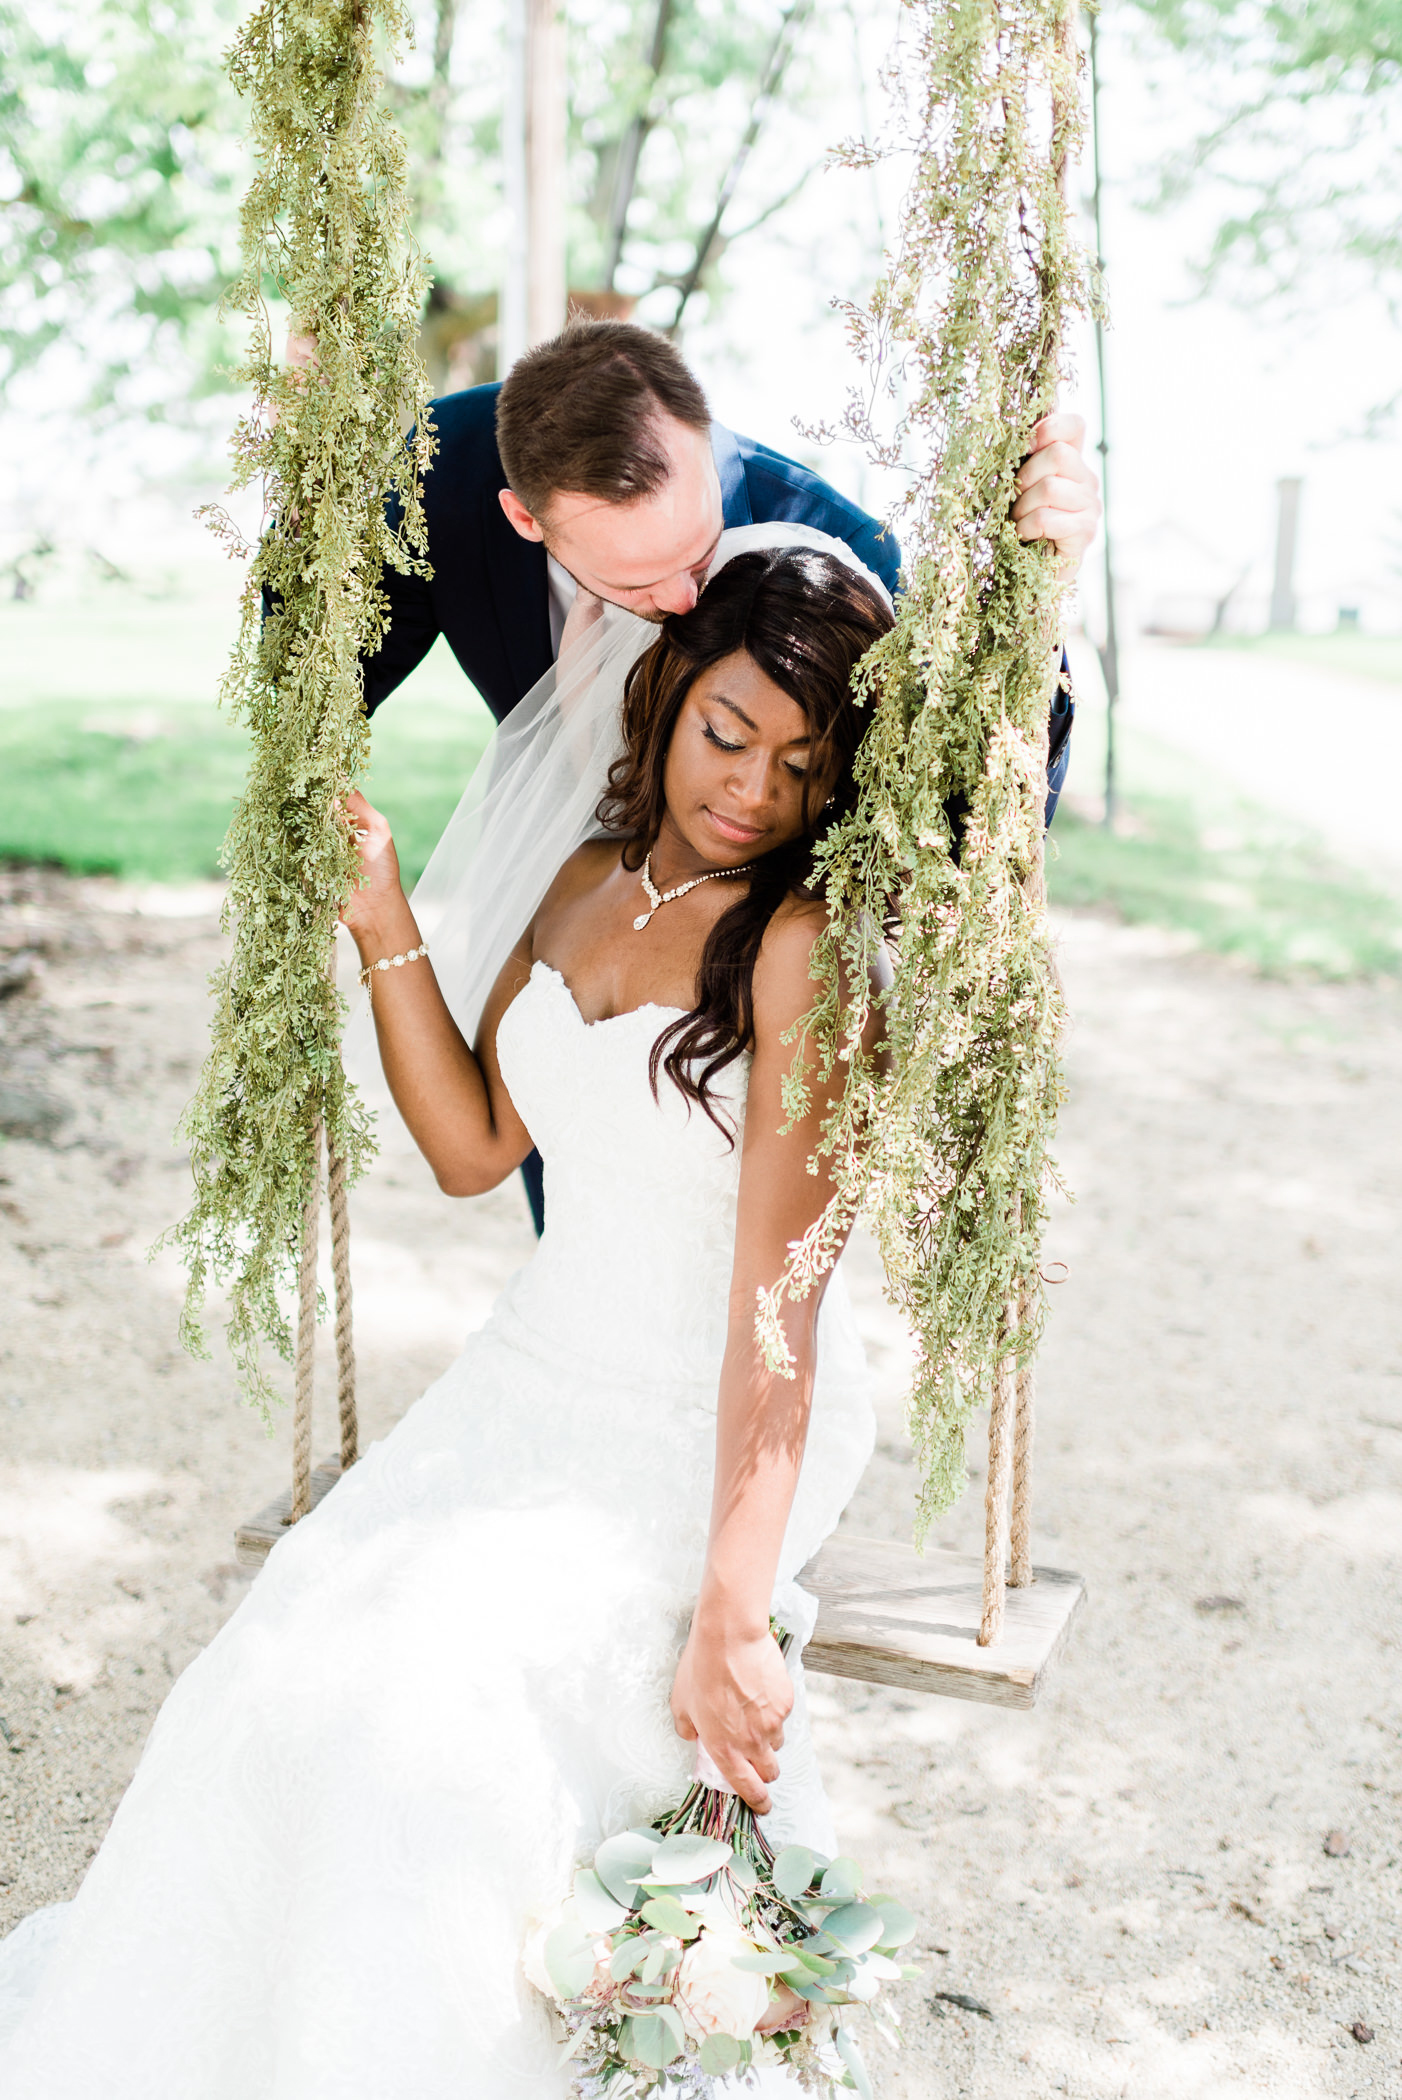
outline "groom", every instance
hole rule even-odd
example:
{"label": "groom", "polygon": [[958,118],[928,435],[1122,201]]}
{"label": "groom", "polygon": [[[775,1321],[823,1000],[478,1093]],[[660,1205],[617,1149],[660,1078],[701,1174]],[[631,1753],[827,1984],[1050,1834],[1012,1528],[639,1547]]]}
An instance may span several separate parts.
{"label": "groom", "polygon": [[[579,319],[517,361],[504,382],[448,395],[432,404],[439,449],[423,486],[432,581],[383,571],[392,624],[381,648],[365,665],[365,705],[371,713],[419,663],[440,633],[499,721],[551,667],[571,607],[578,618],[599,598],[656,621],[694,606],[722,529],[756,522],[797,521],[840,538],[895,591],[900,550],[878,523],[806,467],[712,421],[702,389],[674,347],[659,335],[629,323]],[[1014,512],[1023,539],[1049,538],[1074,568],[1094,534],[1100,511],[1096,480],[1081,456],[1081,419],[1052,415],[1035,429]],[[1053,802],[1064,774],[1072,705],[1060,690],[1053,704],[1050,780]]]}
{"label": "groom", "polygon": [[[439,448],[423,489],[432,580],[383,571],[391,624],[380,650],[365,662],[365,705],[372,713],[424,657],[440,633],[499,722],[556,660],[567,621],[587,620],[603,599],[656,622],[695,605],[722,530],[755,522],[796,521],[840,538],[895,592],[899,566],[898,546],[877,522],[804,466],[712,421],[701,387],[675,348],[659,335],[629,323],[579,319],[517,361],[503,383],[459,391],[432,404]],[[1095,478],[1080,455],[1084,427],[1076,417],[1051,416],[1036,427],[1013,513],[1023,539],[1048,538],[1073,568],[1093,537],[1100,509]],[[1064,666],[1051,707],[1048,819],[1065,776],[1073,709]],[[533,1154],[523,1171],[537,1230],[543,1217],[539,1159]],[[315,344],[294,338],[288,355],[310,362]]]}

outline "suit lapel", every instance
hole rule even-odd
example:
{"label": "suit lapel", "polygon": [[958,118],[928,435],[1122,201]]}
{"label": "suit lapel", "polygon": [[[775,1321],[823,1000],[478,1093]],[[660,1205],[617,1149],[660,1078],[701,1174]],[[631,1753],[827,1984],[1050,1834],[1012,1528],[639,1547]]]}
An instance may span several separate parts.
{"label": "suit lapel", "polygon": [[712,448],[722,495],[724,527],[730,528],[753,523],[753,519],[743,462],[735,433],[713,421],[710,432]]}
{"label": "suit lapel", "polygon": [[483,541],[490,581],[490,602],[496,618],[502,650],[514,689],[513,706],[546,674],[552,663],[546,558],[543,546],[520,537],[505,519],[495,486],[482,495]]}

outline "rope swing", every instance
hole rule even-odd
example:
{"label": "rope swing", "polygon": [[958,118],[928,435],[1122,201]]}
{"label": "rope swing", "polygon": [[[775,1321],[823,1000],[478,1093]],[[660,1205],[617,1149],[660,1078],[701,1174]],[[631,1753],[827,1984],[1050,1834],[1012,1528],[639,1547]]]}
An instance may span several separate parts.
{"label": "rope swing", "polygon": [[[343,1463],[356,1456],[345,1193],[373,1151],[368,1118],[342,1071],[339,1042],[344,1009],[332,976],[337,911],[359,868],[343,805],[369,758],[360,658],[378,647],[386,625],[382,566],[427,574],[419,487],[433,448],[416,334],[427,278],[408,240],[405,144],[379,103],[375,33],[406,34],[409,19],[396,0],[262,0],[237,35],[229,70],[248,103],[257,170],[242,210],[243,272],[224,303],[249,321],[249,350],[240,374],[256,404],[234,432],[235,489],[260,485],[263,523],[253,547],[219,509],[211,522],[233,554],[250,560],[238,636],[220,701],[250,726],[250,776],[223,848],[232,954],[216,979],[211,1051],[182,1127],[191,1147],[195,1204],[173,1233],[190,1277],[181,1338],[203,1354],[202,1309],[209,1280],[229,1285],[228,1340],[243,1386],[268,1415],[275,1394],[259,1357],[262,1342],[287,1359],[293,1343],[278,1293],[298,1296],[295,1514],[306,1511],[321,1154],[329,1153]],[[274,364],[268,285],[318,344],[317,368],[305,373]]]}
{"label": "rope swing", "polygon": [[[814,1287],[859,1212],[873,1224],[894,1302],[918,1340],[909,1420],[920,1468],[918,1535],[963,1491],[965,1425],[978,1404],[991,1408],[985,1555],[955,1579],[953,1557],[837,1536],[804,1574],[821,1601],[810,1667],[1027,1705],[1082,1596],[1079,1580],[1030,1565],[1033,1363],[1044,1314],[1040,1260],[1057,1104],[1062,1003],[1047,932],[1042,850],[1049,712],[1063,599],[1050,548],[1022,543],[1009,516],[1030,429],[1055,404],[1067,318],[1086,296],[1064,209],[1065,171],[1079,131],[1073,13],[1067,0],[906,0],[897,151],[914,165],[896,244],[869,305],[846,313],[867,380],[842,421],[878,462],[909,470],[900,536],[907,574],[896,622],[857,673],[872,718],[858,755],[859,804],[823,850],[830,926],[814,953],[819,995],[806,1024],[825,1069],[846,1079],[822,1140],[837,1194],[759,1310],[770,1365],[787,1363],[782,1306]],[[310,1467],[322,1148],[328,1157],[343,1467],[357,1454],[345,1192],[371,1153],[369,1123],[339,1064],[341,1005],[329,972],[338,906],[357,870],[342,804],[369,756],[359,665],[385,632],[381,565],[427,574],[419,486],[434,449],[415,341],[425,276],[407,238],[404,143],[378,102],[373,35],[408,33],[398,0],[261,0],[235,43],[230,69],[249,102],[258,170],[243,211],[244,270],[228,301],[252,326],[244,377],[258,406],[237,426],[235,487],[262,482],[264,527],[255,548],[215,515],[231,550],[251,557],[241,633],[221,697],[252,729],[251,775],[225,844],[233,954],[217,981],[213,1047],[187,1119],[196,1202],[174,1235],[190,1270],[183,1336],[198,1349],[208,1280],[229,1284],[229,1341],[245,1387],[268,1409],[259,1344],[294,1353],[278,1292],[298,1298],[293,1494],[239,1532],[240,1552],[255,1560],[336,1476]],[[894,1056],[886,1069],[862,1049],[870,966],[893,901],[899,933],[881,1027]],[[263,285],[270,279],[319,354],[307,376],[275,366]],[[878,426],[898,373],[905,406],[893,429]],[[803,1109],[800,1044],[787,1106]],[[855,166],[880,156],[864,145],[843,154]]]}
{"label": "rope swing", "polygon": [[[999,1638],[1009,1529],[1015,1586],[1027,1585],[1034,1358],[1044,1314],[1040,1253],[1061,1084],[1057,1051],[1064,1010],[1049,943],[1043,863],[1049,705],[1058,672],[1063,593],[1051,547],[1020,542],[1010,514],[1030,431],[1055,406],[1067,320],[1087,297],[1083,264],[1069,237],[1064,178],[1080,128],[1074,19],[1068,0],[910,0],[897,135],[886,149],[914,163],[895,246],[869,305],[845,310],[866,381],[842,421],[873,458],[908,475],[900,537],[906,570],[894,628],[873,647],[856,674],[874,716],[855,759],[859,801],[822,847],[830,926],[814,952],[821,990],[806,1023],[824,1074],[845,1070],[845,1088],[821,1140],[837,1190],[760,1309],[768,1363],[784,1367],[783,1303],[811,1291],[859,1213],[872,1221],[891,1297],[914,1331],[918,1354],[908,1416],[921,1474],[917,1536],[964,1491],[966,1422],[980,1403],[991,1409],[982,1644]],[[885,1070],[863,1046],[871,972],[893,902],[899,934],[880,1022],[892,1055]],[[800,1055],[796,1054],[789,1106],[807,1105]],[[906,405],[890,428],[879,417],[898,385]],[[845,150],[848,165],[868,165],[881,155],[868,145]]]}

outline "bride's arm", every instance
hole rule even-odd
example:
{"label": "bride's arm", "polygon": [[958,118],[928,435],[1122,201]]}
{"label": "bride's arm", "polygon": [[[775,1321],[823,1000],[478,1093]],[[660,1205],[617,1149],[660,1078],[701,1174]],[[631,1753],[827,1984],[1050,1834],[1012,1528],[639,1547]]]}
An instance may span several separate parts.
{"label": "bride's arm", "polygon": [[815,991],[808,965],[821,915],[802,909],[770,928],[754,976],[755,1046],[747,1103],[727,1344],[719,1391],[715,1478],[708,1554],[688,1643],[675,1682],[671,1707],[680,1735],[701,1741],[737,1792],[762,1814],[769,1810],[768,1784],[778,1776],[777,1752],[793,1696],[788,1673],[769,1628],[769,1601],[805,1446],[814,1375],[820,1287],[783,1311],[795,1373],[791,1380],[768,1371],[755,1337],[757,1291],[773,1287],[785,1269],[789,1248],[820,1215],[833,1190],[827,1173],[809,1174],[808,1164],[841,1081],[819,1085],[809,1056],[812,1099],[808,1116],[785,1135],[781,1087],[795,1053],[783,1034],[812,1007]]}
{"label": "bride's arm", "polygon": [[[479,1194],[500,1184],[528,1155],[533,1143],[510,1098],[496,1060],[496,1032],[500,1018],[531,971],[529,931],[501,972],[481,1019],[476,1054],[466,1043],[444,1001],[429,958],[371,974],[368,982],[383,1070],[398,1110],[445,1192],[461,1196]],[[361,833],[362,887],[352,893],[341,914],[365,965],[419,948],[422,938],[403,888],[388,822],[356,792],[346,806]]]}

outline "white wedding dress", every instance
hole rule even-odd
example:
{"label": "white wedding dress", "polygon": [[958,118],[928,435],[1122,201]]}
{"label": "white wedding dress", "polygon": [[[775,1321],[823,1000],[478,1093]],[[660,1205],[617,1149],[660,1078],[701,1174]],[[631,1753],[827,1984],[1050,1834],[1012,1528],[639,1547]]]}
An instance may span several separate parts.
{"label": "white wedding dress", "polygon": [[[704,1560],[740,1157],[665,1078],[653,1100],[647,1054],[670,1010],[653,1006],[587,1025],[560,975],[539,963],[499,1026],[502,1073],[547,1163],[546,1235],[459,1359],[272,1555],[245,1602],[171,1692],[114,1823],[74,1903],[36,1914],[0,1946],[0,2097],[20,2100],[558,2100],[566,2087],[546,2011],[519,1972],[523,1938],[601,1837],[678,1799],[694,1759],[671,1729],[668,1695]],[[863,1362],[839,1274],[823,1303],[812,1428],[775,1590],[775,1612],[806,1637],[813,1609],[793,1579],[835,1523],[869,1456],[873,1430]],[[800,1682],[769,1834],[835,1850],[803,1713]],[[735,1064],[720,1095],[740,1123],[747,1066]]]}

